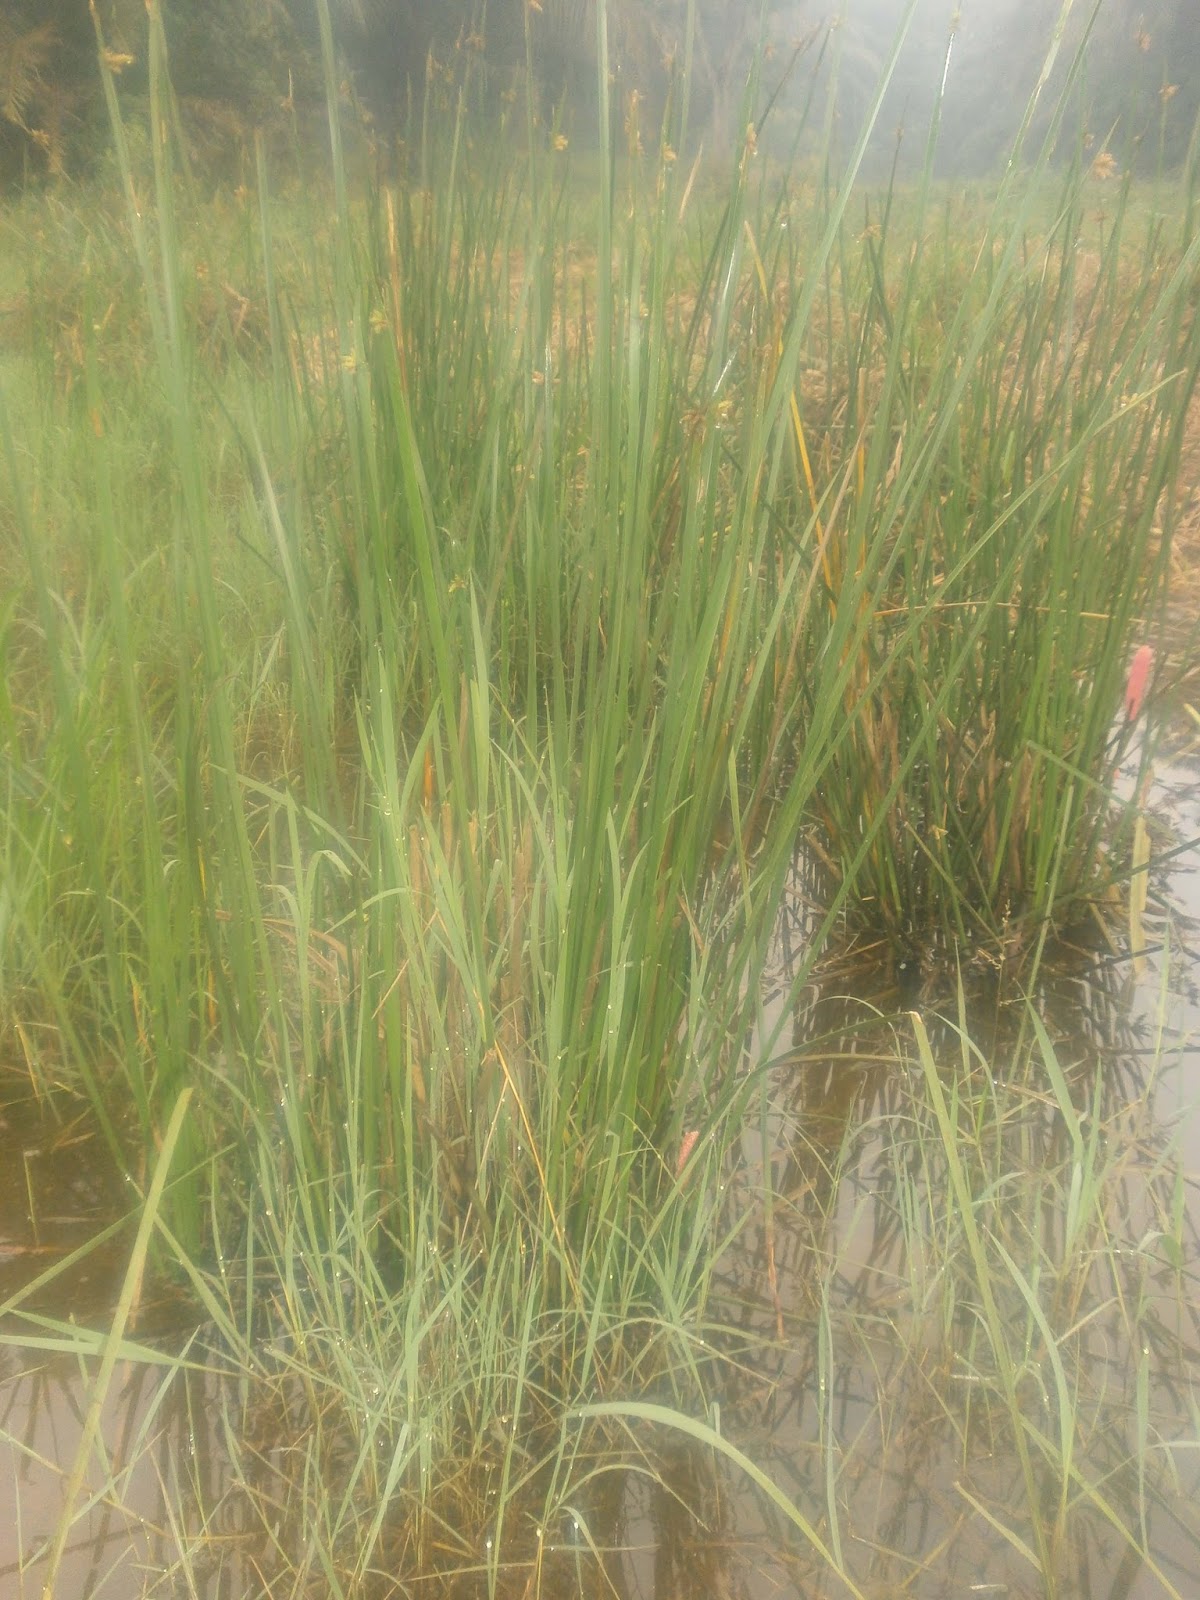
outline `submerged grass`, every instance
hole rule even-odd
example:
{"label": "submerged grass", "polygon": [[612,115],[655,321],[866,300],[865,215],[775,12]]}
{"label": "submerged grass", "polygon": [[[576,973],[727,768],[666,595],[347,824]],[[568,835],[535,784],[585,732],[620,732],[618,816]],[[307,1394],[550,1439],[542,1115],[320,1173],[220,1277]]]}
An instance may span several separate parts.
{"label": "submerged grass", "polygon": [[[831,1069],[854,1083],[838,1104],[810,1077],[824,1053],[802,1042],[778,1083],[765,1153],[774,1169],[782,1306],[765,1291],[766,1226],[757,1221],[747,1250],[720,1269],[713,1302],[750,1337],[776,1329],[776,1364],[755,1361],[756,1380],[726,1393],[725,1428],[734,1440],[765,1439],[756,1458],[797,1506],[823,1505],[823,1527],[851,1542],[853,1577],[868,1594],[915,1584],[930,1594],[950,1594],[984,1574],[1016,1591],[1059,1596],[1111,1591],[1143,1568],[1163,1594],[1187,1593],[1200,1531],[1186,1502],[1194,1489],[1194,1221],[1179,1201],[1188,1165],[1180,1131],[1155,1103],[1165,1065],[1157,1050],[1121,1066],[1118,1039],[1084,1044],[1076,1017],[1066,1032],[1035,1019],[987,1057],[965,1035],[958,1019],[916,1014],[875,1023],[876,1040],[893,1031],[903,1073],[868,1049]],[[758,1421],[762,1368],[770,1372],[773,1422]],[[798,1413],[782,1423],[773,1409],[791,1398]],[[810,1554],[795,1571],[816,1581]]]}
{"label": "submerged grass", "polygon": [[[151,7],[149,152],[135,157],[114,82],[107,83],[125,220],[90,224],[51,206],[47,250],[82,229],[78,317],[57,343],[37,323],[11,353],[0,424],[7,467],[1,772],[0,1025],[40,1087],[84,1086],[118,1160],[161,1181],[167,1111],[191,1095],[166,1192],[147,1197],[163,1255],[196,1291],[227,1362],[277,1393],[300,1517],[276,1553],[285,1592],[370,1593],[384,1542],[392,1571],[435,1571],[479,1553],[492,1592],[524,1493],[560,1507],[580,1465],[563,1412],[615,1416],[631,1395],[689,1407],[707,1387],[704,1314],[714,1261],[748,1219],[724,1211],[714,1185],[725,1125],[756,1093],[746,1062],[762,970],[799,844],[825,875],[824,921],[792,988],[840,915],[903,940],[993,939],[1056,915],[1100,876],[1122,671],[1137,629],[1161,602],[1180,421],[1200,366],[1192,173],[1183,176],[1179,223],[1145,228],[1131,288],[1126,189],[1086,269],[1073,243],[1088,227],[1088,174],[1013,171],[982,219],[923,189],[854,217],[858,146],[844,172],[783,182],[745,138],[720,203],[698,201],[681,149],[687,97],[669,113],[660,160],[644,157],[632,107],[625,151],[588,195],[527,114],[497,132],[474,111],[469,64],[429,93],[402,184],[356,197],[348,185],[329,19],[324,7],[334,194],[276,202],[261,151],[257,206],[203,207],[180,160],[161,24]],[[1002,1361],[1002,1383],[1031,1496],[1038,1455]],[[823,1560],[850,1572],[840,1536],[795,1515]],[[465,1532],[480,1482],[495,1490],[486,1547]],[[252,1432],[246,1394],[224,1414],[235,1460]],[[1028,1548],[1049,1572],[1059,1528],[1035,1520]],[[598,8],[601,111],[615,123]],[[680,1173],[684,1137],[705,1137]]]}

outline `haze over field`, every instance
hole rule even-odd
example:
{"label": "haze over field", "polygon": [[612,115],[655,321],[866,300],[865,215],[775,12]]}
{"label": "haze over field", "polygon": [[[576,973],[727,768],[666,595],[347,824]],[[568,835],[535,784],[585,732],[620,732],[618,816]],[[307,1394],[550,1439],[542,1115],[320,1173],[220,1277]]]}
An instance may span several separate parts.
{"label": "haze over field", "polygon": [[[1095,141],[1112,136],[1125,157],[1147,136],[1156,160],[1161,122],[1163,157],[1181,160],[1190,136],[1200,88],[1200,34],[1193,0],[1067,0],[917,0],[879,125],[878,147],[889,154],[902,124],[917,165],[939,86],[944,82],[942,164],[946,170],[982,172],[1006,153],[1059,32],[1062,37],[1044,101],[1054,102],[1079,44],[1091,40],[1076,102]],[[784,84],[773,113],[777,140],[795,129],[818,65],[825,83],[837,74],[840,120],[849,135],[859,127],[909,8],[907,0],[790,0],[785,4],[767,2],[761,9],[768,53],[763,75],[764,95]],[[488,9],[487,50],[497,60],[524,58],[526,18],[549,95],[562,94],[569,109],[587,109],[592,81],[595,0],[537,0],[527,10],[520,0],[498,0]],[[421,0],[341,0],[347,43],[376,91],[384,96],[413,59],[423,59],[423,39],[452,37],[468,7],[449,5],[436,12]],[[695,8],[694,93],[715,141],[729,136],[758,37],[760,7],[731,5],[727,0],[699,0]],[[612,0],[608,7],[613,48],[628,81],[655,101],[664,89],[663,61],[684,57],[688,0]]]}
{"label": "haze over field", "polygon": [[[1200,74],[1200,37],[1195,0],[1101,0],[1100,6],[1078,3],[1063,8],[1057,0],[967,0],[959,7],[942,0],[919,0],[879,129],[889,136],[902,121],[912,137],[913,159],[919,163],[921,138],[945,69],[945,96],[941,158],[945,170],[983,171],[1005,155],[1047,60],[1060,19],[1066,11],[1062,42],[1044,98],[1042,125],[1049,115],[1077,47],[1090,33],[1090,46],[1076,104],[1095,143],[1109,140],[1126,159],[1138,141],[1148,142],[1150,160],[1156,159],[1161,120],[1164,155],[1169,162],[1183,158],[1196,114]],[[904,11],[903,0],[848,0],[846,89],[853,84],[865,101]],[[949,48],[951,24],[956,18],[953,46]]]}
{"label": "haze over field", "polygon": [[[917,0],[872,144],[874,168],[890,166],[901,130],[901,168],[920,166],[930,117],[944,81],[939,167],[944,174],[983,174],[1006,155],[1059,32],[1055,64],[1031,127],[1035,141],[1043,132],[1081,41],[1091,41],[1063,129],[1068,142],[1083,130],[1096,149],[1109,148],[1118,168],[1179,164],[1186,152],[1200,99],[1200,30],[1192,0],[961,0]],[[771,101],[765,136],[780,153],[791,147],[807,110],[809,128],[822,122],[828,86],[837,82],[837,144],[848,149],[862,123],[908,8],[906,0],[765,0],[764,5],[695,0],[692,136],[712,154],[733,149],[761,22],[766,49],[756,115]],[[595,139],[596,0],[330,0],[334,23],[354,87],[386,132],[397,128],[412,90],[421,91],[430,50],[444,58],[461,45],[482,56],[499,93],[532,60],[547,124],[559,120],[577,142]],[[233,112],[245,131],[278,118],[281,105],[320,104],[316,0],[161,0],[176,88],[218,125]],[[76,173],[93,158],[102,117],[95,66],[96,43],[87,7],[74,0],[7,0],[0,17],[0,162],[10,178],[40,171]],[[635,89],[642,98],[641,126],[649,138],[658,125],[674,64],[687,57],[688,0],[608,0],[610,47],[624,105]],[[107,44],[123,64],[121,86],[132,95],[145,88],[146,9],[143,0],[100,0],[97,8]]]}

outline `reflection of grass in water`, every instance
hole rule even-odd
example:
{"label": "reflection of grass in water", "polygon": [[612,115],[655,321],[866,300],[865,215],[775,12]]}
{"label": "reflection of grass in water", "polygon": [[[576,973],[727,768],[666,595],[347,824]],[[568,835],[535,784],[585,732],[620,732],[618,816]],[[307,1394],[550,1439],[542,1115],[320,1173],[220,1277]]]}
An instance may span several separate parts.
{"label": "reflection of grass in water", "polygon": [[[259,214],[235,210],[236,296],[206,297],[216,249],[174,172],[161,40],[154,36],[152,168],[142,171],[116,130],[129,233],[84,230],[87,245],[140,274],[79,271],[84,316],[61,345],[31,345],[27,408],[6,410],[14,600],[4,608],[2,921],[5,1021],[39,1080],[83,1083],[116,1150],[127,1103],[150,1171],[170,1108],[192,1091],[156,1235],[210,1317],[219,1359],[275,1395],[296,1520],[277,1553],[280,1584],[362,1588],[385,1550],[408,1570],[468,1559],[461,1527],[492,1530],[479,1560],[496,1577],[529,1495],[559,1508],[586,1471],[564,1411],[640,1395],[691,1406],[709,1387],[702,1306],[724,1235],[712,1178],[726,1116],[753,1103],[741,1065],[796,837],[805,830],[828,878],[830,920],[845,906],[887,933],[987,933],[1089,884],[1099,838],[1097,791],[1134,613],[1158,595],[1150,521],[1175,457],[1171,421],[1197,360],[1184,291],[1189,240],[1148,232],[1136,284],[1118,279],[1124,211],[1111,226],[1095,283],[1080,283],[1067,245],[1084,223],[1085,178],[1069,174],[1044,233],[1016,177],[986,217],[891,193],[863,237],[849,221],[850,185],[770,195],[751,141],[738,155],[723,209],[694,204],[685,165],[629,160],[620,190],[601,167],[590,275],[571,269],[575,197],[560,156],[538,143],[517,163],[470,116],[413,130],[411,184],[352,206],[335,156],[336,222],[289,251],[262,170]],[[801,1511],[838,1566],[858,1570],[846,1528]],[[249,1469],[246,1396],[223,1401],[230,1448]],[[921,1102],[920,1163],[950,1148]],[[1013,1274],[997,1301],[1042,1331]],[[705,1134],[680,1180],[675,1157],[689,1129]]]}
{"label": "reflection of grass in water", "polygon": [[[1165,1593],[1186,1593],[1196,1556],[1193,1369],[1198,1345],[1192,1280],[1195,1240],[1185,1201],[1186,1160],[1177,1131],[1155,1114],[1159,1056],[1138,1057],[1117,1010],[1080,1029],[1078,1002],[1022,1029],[1020,1014],[987,1059],[953,1026],[939,1023],[931,1045],[920,1021],[844,1022],[845,1043],[827,1074],[821,1049],[781,1063],[764,1136],[777,1196],[772,1230],[755,1228],[713,1303],[777,1350],[771,1385],[752,1375],[724,1400],[730,1435],[751,1441],[796,1504],[825,1506],[826,1524],[857,1540],[859,1584],[896,1585],[920,1571],[923,1592],[951,1594],[983,1573],[1022,1592],[1083,1593],[1088,1561],[1095,1586],[1112,1584],[1121,1565],[1159,1570]],[[874,1065],[892,1033],[894,1065]],[[827,1088],[850,1080],[850,1093],[831,1102]],[[780,1299],[769,1293],[771,1255]]]}

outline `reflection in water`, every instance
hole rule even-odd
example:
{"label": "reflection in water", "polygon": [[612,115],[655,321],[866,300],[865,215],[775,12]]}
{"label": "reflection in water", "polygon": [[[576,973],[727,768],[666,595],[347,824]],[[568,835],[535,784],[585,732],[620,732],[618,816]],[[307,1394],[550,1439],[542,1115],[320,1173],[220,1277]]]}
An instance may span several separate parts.
{"label": "reflection in water", "polygon": [[[857,1097],[840,1126],[798,1068],[769,1155],[790,1208],[729,1265],[722,1301],[750,1343],[774,1344],[775,1368],[726,1387],[724,1423],[797,1504],[822,1517],[828,1538],[840,1523],[844,1559],[868,1593],[959,1596],[984,1580],[1002,1594],[1041,1594],[1035,1571],[991,1519],[1029,1544],[1028,1492],[1018,1463],[970,1259],[950,1242],[959,1232],[951,1205],[949,1177],[910,1067],[909,1076],[856,1072]],[[1080,1062],[1071,1081],[1085,1107],[1088,1082],[1103,1086],[1085,1115],[1121,1153],[1083,1227],[1085,1242],[1067,1239],[1076,1166],[1064,1119],[1036,1081],[987,1085],[1000,1106],[973,1182],[990,1232],[1029,1274],[1072,1390],[1062,1404],[1048,1345],[1014,1281],[996,1272],[992,1283],[1017,1361],[1017,1390],[1033,1441],[1049,1441],[1034,1464],[1043,1516],[1052,1521],[1060,1493],[1061,1428],[1069,1429],[1074,1453],[1066,1547],[1056,1552],[1063,1593],[1090,1596],[1168,1593],[1111,1523],[1125,1526],[1182,1595],[1192,1594],[1200,1557],[1191,1391],[1199,1344],[1190,1294],[1155,1245],[1154,1230],[1169,1224],[1175,1188],[1167,1142],[1131,1075],[1091,1078]],[[774,1530],[748,1500],[734,1519],[743,1535],[770,1542]],[[802,1593],[837,1593],[801,1554],[796,1558]]]}
{"label": "reflection in water", "polygon": [[[104,1412],[79,1507],[61,1567],[56,1594],[75,1600],[131,1600],[133,1596],[180,1597],[190,1594],[239,1596],[253,1594],[230,1519],[217,1512],[201,1518],[198,1507],[221,1507],[225,1475],[205,1386],[175,1371],[133,1361],[120,1370]],[[0,1516],[0,1592],[6,1599],[41,1595],[48,1549],[62,1511],[64,1486],[80,1440],[87,1397],[78,1362],[7,1349],[0,1366],[0,1506],[11,1506],[13,1516]]]}
{"label": "reflection in water", "polygon": [[[0,1305],[39,1277],[44,1277],[95,1238],[99,1224],[119,1216],[125,1207],[124,1189],[86,1108],[73,1104],[67,1111],[34,1100],[25,1074],[0,1072],[0,1294]],[[107,1305],[114,1276],[121,1276],[121,1245],[117,1241],[88,1250],[76,1264],[55,1274],[55,1286],[36,1299],[43,1309],[62,1309],[81,1317]]]}
{"label": "reflection in water", "polygon": [[[101,1339],[83,1330],[105,1327],[125,1270],[134,1231],[120,1225],[128,1209],[128,1193],[90,1119],[77,1108],[52,1107],[31,1098],[26,1078],[13,1074],[0,1080],[0,1303],[9,1312],[0,1325],[0,1597],[16,1600],[41,1595],[47,1554],[63,1510],[65,1489],[80,1444]],[[119,1364],[103,1410],[55,1592],[66,1600],[131,1600],[134,1596],[249,1595],[252,1588],[237,1582],[237,1546],[211,1542],[205,1535],[216,1526],[232,1533],[232,1523],[218,1512],[229,1484],[215,1420],[230,1401],[217,1384],[166,1361],[154,1365],[153,1343],[177,1353],[191,1342],[176,1298],[142,1300],[130,1334],[146,1352],[146,1358]]]}
{"label": "reflection in water", "polygon": [[[846,972],[792,1017],[792,1049],[770,1068],[769,1109],[742,1141],[742,1197],[760,1190],[765,1165],[776,1205],[726,1262],[714,1314],[739,1327],[742,1348],[774,1353],[723,1385],[724,1427],[816,1522],[867,1594],[1041,1594],[1029,1502],[1037,1507],[1062,1595],[1111,1597],[1194,1594],[1200,1563],[1196,1383],[1200,1373],[1200,1337],[1194,1281],[1197,1248],[1196,1169],[1194,968],[1187,942],[1199,904],[1150,903],[1147,938],[1170,955],[1169,985],[1133,984],[1129,963],[1087,954],[1045,972],[1035,999],[1046,1037],[1039,1039],[1027,1004],[997,987],[970,998],[971,1045],[960,1030],[956,974],[927,974],[917,1002],[930,1036],[987,1251],[987,1275],[1009,1355],[1029,1467],[1022,1467],[974,1260],[954,1205],[949,1162],[896,985],[880,994],[879,1009],[837,995],[865,989]],[[756,1500],[733,1485],[736,1533],[760,1547],[783,1542]],[[838,1584],[797,1549],[793,1576],[803,1594],[838,1593]],[[1200,836],[1195,782],[1170,798],[1175,825]],[[745,1568],[738,1583],[748,1596],[778,1591]],[[1190,865],[1179,877],[1185,892],[1198,885]]]}

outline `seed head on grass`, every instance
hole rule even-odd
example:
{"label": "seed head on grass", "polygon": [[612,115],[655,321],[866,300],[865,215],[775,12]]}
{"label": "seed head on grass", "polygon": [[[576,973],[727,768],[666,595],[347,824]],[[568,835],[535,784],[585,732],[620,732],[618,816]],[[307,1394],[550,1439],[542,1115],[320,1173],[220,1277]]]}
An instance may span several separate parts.
{"label": "seed head on grass", "polygon": [[695,1148],[699,1135],[698,1130],[693,1129],[685,1132],[682,1138],[676,1161],[675,1171],[678,1178],[682,1175]]}

